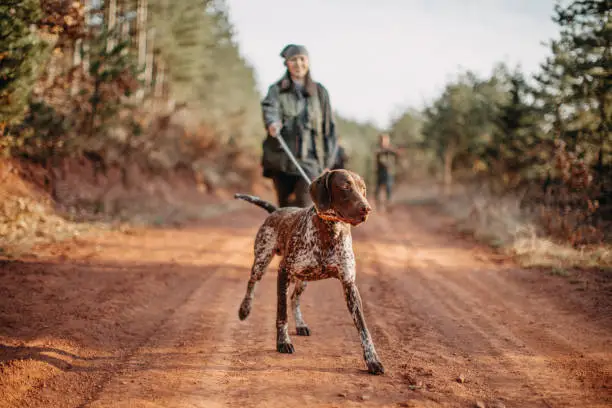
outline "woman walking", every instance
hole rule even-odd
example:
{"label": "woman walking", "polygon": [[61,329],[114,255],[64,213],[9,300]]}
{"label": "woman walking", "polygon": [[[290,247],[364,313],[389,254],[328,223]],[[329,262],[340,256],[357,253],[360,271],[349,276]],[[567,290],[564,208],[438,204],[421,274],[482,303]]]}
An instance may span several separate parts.
{"label": "woman walking", "polygon": [[[284,47],[280,55],[284,60],[286,73],[280,80],[270,86],[267,94],[261,103],[264,123],[267,131],[267,137],[263,144],[262,164],[264,177],[273,179],[279,206],[284,207],[291,205],[307,207],[311,202],[307,183],[281,147],[276,137],[282,137],[297,160],[308,176],[313,179],[328,167],[329,155],[334,149],[336,141],[332,111],[328,92],[323,85],[314,81],[311,76],[308,52],[304,46],[291,44]],[[289,197],[295,194],[295,202],[289,203]]]}

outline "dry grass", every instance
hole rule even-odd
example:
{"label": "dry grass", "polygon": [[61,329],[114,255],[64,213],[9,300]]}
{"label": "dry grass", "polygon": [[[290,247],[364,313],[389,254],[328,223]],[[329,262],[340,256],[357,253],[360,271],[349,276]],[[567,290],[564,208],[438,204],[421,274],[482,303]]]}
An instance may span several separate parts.
{"label": "dry grass", "polygon": [[603,245],[584,247],[577,249],[568,244],[557,243],[544,235],[538,225],[536,218],[531,214],[520,208],[519,199],[515,197],[494,198],[481,191],[480,193],[463,195],[463,199],[444,200],[445,206],[459,221],[462,227],[472,233],[478,238],[515,256],[521,265],[527,267],[573,268],[580,267],[590,268],[597,267],[612,267],[612,247]]}
{"label": "dry grass", "polygon": [[72,223],[54,214],[47,206],[27,197],[6,196],[0,193],[0,243],[5,248],[12,248],[13,250],[24,249],[39,243],[60,240],[80,235],[93,230],[91,225]]}
{"label": "dry grass", "polygon": [[546,267],[569,268],[612,268],[612,247],[608,246],[604,246],[576,249],[570,246],[557,244],[548,239],[539,237],[534,232],[531,236],[527,236],[521,237],[515,240],[511,248],[512,251],[523,265],[527,267]]}
{"label": "dry grass", "polygon": [[[134,227],[158,227],[170,225],[183,225],[218,216],[242,207],[245,203],[231,199],[231,194],[223,190],[219,190],[213,195],[198,191],[195,185],[188,185],[180,180],[142,179],[137,188],[125,189],[118,183],[113,184],[111,189],[97,188],[106,192],[101,200],[97,190],[79,178],[58,186],[72,198],[59,206],[54,203],[47,194],[39,190],[34,184],[20,177],[19,167],[8,160],[0,160],[0,256],[9,257],[16,257],[35,254],[33,250],[37,245],[62,241],[83,235],[100,233],[113,229],[126,231]],[[255,194],[263,195],[270,194],[266,189],[256,188]]]}
{"label": "dry grass", "polygon": [[[562,244],[547,237],[539,226],[537,215],[520,208],[520,198],[511,196],[494,197],[482,188],[459,186],[453,190],[450,199],[442,196],[439,189],[430,188],[422,194],[419,201],[435,203],[456,220],[461,231],[472,234],[477,239],[513,256],[523,267],[542,267],[561,270],[565,268],[591,268],[612,269],[612,245],[595,245],[576,248],[568,244]],[[410,202],[420,202],[413,197]]]}
{"label": "dry grass", "polygon": [[49,199],[38,192],[16,175],[10,162],[0,162],[0,255],[7,256],[18,256],[24,254],[37,244],[58,241],[100,230],[104,226],[91,224],[80,224],[69,221],[55,214]]}

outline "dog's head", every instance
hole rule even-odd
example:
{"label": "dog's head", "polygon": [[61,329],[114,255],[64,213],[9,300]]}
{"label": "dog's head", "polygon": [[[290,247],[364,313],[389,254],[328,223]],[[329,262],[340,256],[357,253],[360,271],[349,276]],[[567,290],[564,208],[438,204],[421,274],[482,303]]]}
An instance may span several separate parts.
{"label": "dog's head", "polygon": [[348,223],[354,226],[366,221],[368,215],[372,210],[366,198],[366,188],[363,179],[357,174],[353,172],[345,170],[332,170],[324,173],[312,182],[310,189],[310,194],[318,214],[323,219]]}

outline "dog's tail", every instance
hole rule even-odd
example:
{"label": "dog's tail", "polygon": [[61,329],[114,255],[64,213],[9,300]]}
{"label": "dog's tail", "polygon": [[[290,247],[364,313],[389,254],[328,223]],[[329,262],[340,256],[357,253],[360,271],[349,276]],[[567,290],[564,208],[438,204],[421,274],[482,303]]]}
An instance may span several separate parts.
{"label": "dog's tail", "polygon": [[256,205],[264,209],[269,213],[272,213],[278,209],[277,207],[270,203],[258,197],[244,194],[240,194],[238,193],[233,196],[237,199],[241,199]]}

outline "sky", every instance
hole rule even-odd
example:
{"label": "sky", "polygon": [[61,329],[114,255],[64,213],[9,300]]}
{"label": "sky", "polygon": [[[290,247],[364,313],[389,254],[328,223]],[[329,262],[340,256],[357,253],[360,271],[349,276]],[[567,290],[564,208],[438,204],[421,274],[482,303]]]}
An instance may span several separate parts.
{"label": "sky", "polygon": [[329,90],[333,109],[345,117],[363,122],[369,121],[383,128],[389,126],[392,119],[408,108],[421,109],[441,93],[445,84],[452,80],[461,69],[469,69],[481,75],[490,75],[496,62],[504,62],[512,67],[518,65],[529,74],[536,71],[549,52],[545,42],[558,36],[558,29],[551,19],[555,0],[254,0],[227,0],[231,21],[236,31],[236,38],[242,54],[255,69],[258,88],[262,93],[285,72],[279,52],[288,43],[304,44],[309,50],[312,76]]}

